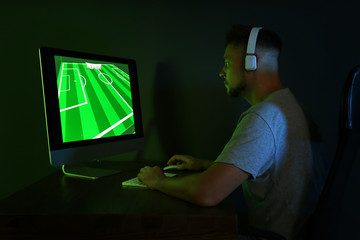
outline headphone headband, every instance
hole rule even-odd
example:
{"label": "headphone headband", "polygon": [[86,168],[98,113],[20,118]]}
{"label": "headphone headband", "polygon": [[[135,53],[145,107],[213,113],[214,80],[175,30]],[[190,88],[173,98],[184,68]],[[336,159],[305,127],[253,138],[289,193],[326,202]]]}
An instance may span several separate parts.
{"label": "headphone headband", "polygon": [[249,71],[252,71],[257,69],[257,60],[255,55],[255,51],[257,39],[258,34],[262,27],[253,27],[251,30],[248,41],[247,50],[245,60],[245,69]]}
{"label": "headphone headband", "polygon": [[253,27],[251,31],[249,37],[247,49],[247,54],[255,54],[256,43],[258,34],[259,32],[262,28],[263,27]]}

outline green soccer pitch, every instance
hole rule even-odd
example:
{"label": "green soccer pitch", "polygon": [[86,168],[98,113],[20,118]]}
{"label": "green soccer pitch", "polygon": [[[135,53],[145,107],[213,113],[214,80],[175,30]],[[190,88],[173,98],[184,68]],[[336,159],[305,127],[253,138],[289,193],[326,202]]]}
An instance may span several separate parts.
{"label": "green soccer pitch", "polygon": [[101,64],[78,63],[62,62],[60,68],[57,79],[60,114],[63,142],[69,142],[100,138],[135,133],[134,124],[134,120],[131,97],[129,75],[117,66],[113,64]]}

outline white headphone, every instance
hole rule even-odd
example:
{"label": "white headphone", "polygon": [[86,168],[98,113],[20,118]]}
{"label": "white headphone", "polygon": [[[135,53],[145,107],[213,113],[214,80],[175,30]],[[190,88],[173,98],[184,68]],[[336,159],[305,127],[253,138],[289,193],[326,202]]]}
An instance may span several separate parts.
{"label": "white headphone", "polygon": [[259,32],[262,27],[253,27],[251,30],[249,37],[248,42],[247,50],[245,60],[245,70],[249,71],[253,71],[257,69],[257,59],[255,53],[256,44],[257,38]]}

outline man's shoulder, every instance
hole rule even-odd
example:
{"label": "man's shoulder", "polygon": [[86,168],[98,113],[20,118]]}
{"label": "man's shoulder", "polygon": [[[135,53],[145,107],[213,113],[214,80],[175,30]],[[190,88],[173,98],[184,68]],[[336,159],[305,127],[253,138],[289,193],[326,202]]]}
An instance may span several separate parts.
{"label": "man's shoulder", "polygon": [[276,124],[277,125],[282,122],[293,118],[292,116],[299,116],[299,114],[302,110],[295,97],[290,91],[289,89],[282,89],[272,94],[266,99],[262,102],[249,108],[243,115],[243,116],[250,114],[255,114],[260,117],[270,125]]}
{"label": "man's shoulder", "polygon": [[291,92],[290,90],[286,88],[287,89],[282,89],[272,93],[262,102],[256,105],[255,105],[249,109],[260,113],[265,112],[273,112],[289,110],[289,108],[293,107],[294,106],[298,106],[298,103],[295,97]]}
{"label": "man's shoulder", "polygon": [[265,101],[263,102],[258,104],[248,109],[244,114],[244,116],[247,115],[254,114],[259,116],[264,119],[275,116],[276,115],[283,114],[284,110],[283,109],[283,105],[279,102],[269,101]]}

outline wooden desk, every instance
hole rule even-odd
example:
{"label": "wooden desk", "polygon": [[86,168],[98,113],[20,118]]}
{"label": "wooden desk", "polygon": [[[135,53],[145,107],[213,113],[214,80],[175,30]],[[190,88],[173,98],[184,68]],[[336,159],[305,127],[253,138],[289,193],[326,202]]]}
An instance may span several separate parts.
{"label": "wooden desk", "polygon": [[90,180],[78,179],[65,176],[59,171],[26,188],[7,198],[0,201],[0,239],[127,239],[223,239],[237,239],[237,216],[230,199],[227,199],[217,206],[208,208],[200,207],[171,197],[156,191],[140,189],[122,188],[121,182],[135,176],[144,163],[122,163],[119,167],[125,172],[96,180]]}

